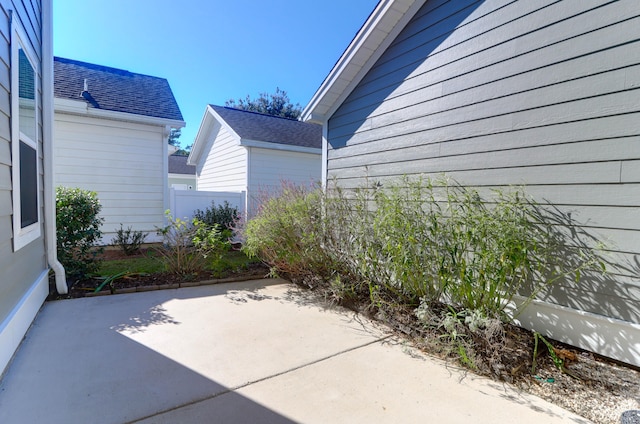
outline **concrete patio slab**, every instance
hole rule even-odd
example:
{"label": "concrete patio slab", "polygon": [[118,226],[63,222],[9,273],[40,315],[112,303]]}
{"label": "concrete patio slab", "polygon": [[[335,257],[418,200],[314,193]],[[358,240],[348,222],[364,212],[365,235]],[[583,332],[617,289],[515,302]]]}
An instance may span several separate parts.
{"label": "concrete patio slab", "polygon": [[384,329],[342,309],[325,309],[311,299],[310,295],[279,279],[246,282],[46,303],[0,384],[0,423],[224,423],[425,422],[511,422],[515,416],[519,423],[589,422],[535,397],[524,395],[495,382],[465,374],[438,361],[417,354],[390,338]]}

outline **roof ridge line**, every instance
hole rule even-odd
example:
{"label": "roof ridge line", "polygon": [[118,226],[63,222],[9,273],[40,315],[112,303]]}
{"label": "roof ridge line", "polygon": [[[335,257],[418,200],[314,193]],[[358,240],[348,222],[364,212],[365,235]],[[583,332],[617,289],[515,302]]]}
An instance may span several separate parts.
{"label": "roof ridge line", "polygon": [[221,108],[236,111],[254,114],[273,118],[277,118],[289,121],[304,123],[304,122],[299,119],[289,118],[280,116],[272,115],[265,113],[254,111],[246,110],[228,106],[223,106],[211,104],[208,105],[212,107],[213,108]]}
{"label": "roof ridge line", "polygon": [[99,71],[110,72],[116,74],[126,75],[127,74],[131,75],[135,75],[163,80],[168,80],[165,78],[131,71],[124,69],[107,66],[78,60],[54,56],[54,62],[57,61],[61,63],[72,64],[89,68]]}

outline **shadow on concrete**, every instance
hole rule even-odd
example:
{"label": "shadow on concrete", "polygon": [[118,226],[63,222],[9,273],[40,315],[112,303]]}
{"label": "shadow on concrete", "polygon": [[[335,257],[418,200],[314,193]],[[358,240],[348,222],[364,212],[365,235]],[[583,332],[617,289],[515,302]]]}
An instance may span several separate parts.
{"label": "shadow on concrete", "polygon": [[[155,296],[139,296],[135,294],[51,302],[45,305],[0,384],[0,422],[4,424],[41,423],[107,423],[160,422],[289,423],[293,421],[237,393],[233,389],[204,376],[121,333],[138,334],[143,333],[152,326],[180,326],[180,322],[173,318],[162,305],[163,301],[175,298],[190,299],[202,291],[184,290],[166,290]],[[199,405],[209,400],[218,400],[213,409],[200,410]],[[213,289],[214,295],[222,295],[228,292],[228,285]],[[122,303],[124,308],[109,308],[106,314],[104,304]],[[128,303],[139,306],[140,314],[132,317],[130,311],[134,310]],[[163,416],[166,412],[175,421],[165,421]]]}

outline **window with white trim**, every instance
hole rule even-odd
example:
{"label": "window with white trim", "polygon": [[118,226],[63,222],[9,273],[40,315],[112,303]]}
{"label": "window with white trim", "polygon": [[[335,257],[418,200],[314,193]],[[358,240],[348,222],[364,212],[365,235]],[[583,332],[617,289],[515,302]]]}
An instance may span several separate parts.
{"label": "window with white trim", "polygon": [[38,135],[38,79],[36,71],[36,57],[29,44],[28,39],[14,16],[12,20],[11,61],[11,135],[12,157],[13,235],[14,252],[40,237],[41,233],[41,223],[39,197],[40,192]]}

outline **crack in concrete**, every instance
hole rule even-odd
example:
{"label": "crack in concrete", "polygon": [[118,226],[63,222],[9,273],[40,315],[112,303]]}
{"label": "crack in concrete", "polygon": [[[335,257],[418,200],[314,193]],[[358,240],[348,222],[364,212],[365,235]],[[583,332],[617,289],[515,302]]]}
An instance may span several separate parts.
{"label": "crack in concrete", "polygon": [[179,410],[183,408],[217,398],[224,395],[235,392],[252,385],[276,378],[281,376],[334,358],[345,354],[389,339],[394,336],[390,334],[385,336],[368,342],[361,345],[355,346],[335,353],[283,371],[275,374],[269,375],[259,379],[248,382],[232,388],[228,388],[220,392],[189,402],[139,418],[127,422],[124,424],[134,424],[151,418],[160,416],[170,412]]}

